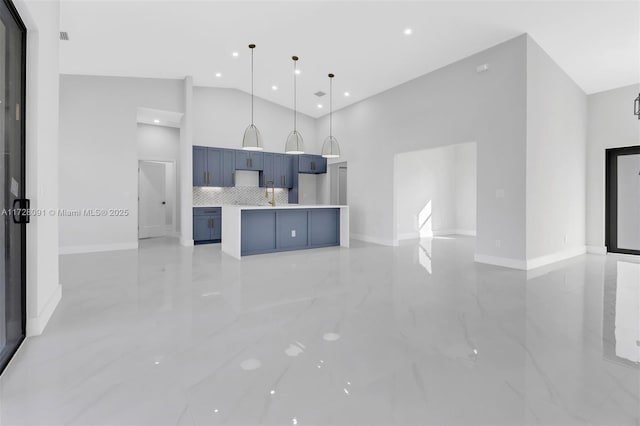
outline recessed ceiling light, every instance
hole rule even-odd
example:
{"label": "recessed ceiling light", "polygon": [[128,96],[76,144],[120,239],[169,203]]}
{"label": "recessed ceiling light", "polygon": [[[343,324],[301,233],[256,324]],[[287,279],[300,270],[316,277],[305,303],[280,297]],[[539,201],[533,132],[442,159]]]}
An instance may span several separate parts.
{"label": "recessed ceiling light", "polygon": [[406,35],[410,35],[412,34],[412,30],[411,28],[407,28],[404,30],[404,34]]}
{"label": "recessed ceiling light", "polygon": [[301,72],[302,71],[298,69],[297,68],[294,72],[299,75]]}
{"label": "recessed ceiling light", "polygon": [[154,119],[154,123],[157,124],[161,123],[160,122],[160,120],[156,119]]}
{"label": "recessed ceiling light", "polygon": [[218,73],[215,74],[215,77],[219,78],[223,75],[222,74],[218,72]]}
{"label": "recessed ceiling light", "polygon": [[274,85],[270,88],[273,88],[271,89],[275,91],[278,90],[278,87],[275,85]]}
{"label": "recessed ceiling light", "polygon": [[232,56],[234,57],[238,57],[239,55],[239,53],[234,51],[233,53],[232,51]]}
{"label": "recessed ceiling light", "polygon": [[321,109],[322,107],[323,109],[323,105],[321,104],[317,104],[317,108]]}
{"label": "recessed ceiling light", "polygon": [[347,97],[351,96],[350,95],[350,93],[348,92],[344,92],[344,96]]}

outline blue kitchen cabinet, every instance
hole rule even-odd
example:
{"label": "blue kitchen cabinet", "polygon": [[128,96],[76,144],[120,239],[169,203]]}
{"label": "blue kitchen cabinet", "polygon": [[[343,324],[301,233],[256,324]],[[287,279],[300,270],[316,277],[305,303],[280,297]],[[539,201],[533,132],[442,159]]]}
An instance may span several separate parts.
{"label": "blue kitchen cabinet", "polygon": [[260,186],[265,187],[269,187],[272,185],[267,182],[273,181],[275,188],[293,188],[293,156],[284,154],[268,153],[264,153],[263,163],[264,167],[260,177]]}
{"label": "blue kitchen cabinet", "polygon": [[280,209],[276,208],[272,210],[242,210],[241,215],[241,256],[248,255],[333,246],[340,245],[340,209],[336,208],[316,209]]}
{"label": "blue kitchen cabinet", "polygon": [[320,247],[338,245],[340,241],[340,217],[339,219],[340,209],[309,209],[309,221],[310,245],[316,247]]}
{"label": "blue kitchen cabinet", "polygon": [[263,170],[264,154],[263,152],[250,151],[242,150],[238,150],[235,154],[235,170],[242,170],[259,171]]}
{"label": "blue kitchen cabinet", "polygon": [[288,192],[288,202],[291,204],[298,204],[299,200],[299,190],[298,159],[292,156],[292,185]]}
{"label": "blue kitchen cabinet", "polygon": [[199,147],[193,146],[193,186],[206,186],[207,158],[207,147]]}
{"label": "blue kitchen cabinet", "polygon": [[270,210],[248,210],[242,212],[241,225],[241,251],[242,255],[255,254],[271,252],[276,250],[276,211]]}
{"label": "blue kitchen cabinet", "polygon": [[310,174],[319,174],[326,173],[327,169],[327,161],[324,157],[316,155],[303,154],[298,156],[299,173]]}
{"label": "blue kitchen cabinet", "polygon": [[212,243],[221,242],[221,207],[195,207],[193,210],[193,234],[194,244]]}
{"label": "blue kitchen cabinet", "polygon": [[291,210],[280,210],[276,212],[277,248],[283,250],[289,250],[306,248],[309,244],[308,237],[308,211],[304,209],[293,209]]}
{"label": "blue kitchen cabinet", "polygon": [[259,186],[264,187],[269,187],[272,185],[268,182],[274,182],[274,186],[276,186],[277,181],[275,177],[276,173],[275,164],[275,158],[277,154],[273,153],[263,153],[263,169],[260,173],[259,182]]}
{"label": "blue kitchen cabinet", "polygon": [[211,232],[210,229],[210,220],[209,216],[193,216],[193,235],[194,243],[199,243],[207,241],[210,239]]}
{"label": "blue kitchen cabinet", "polygon": [[218,187],[222,186],[222,149],[207,148],[207,175],[206,186]]}
{"label": "blue kitchen cabinet", "polygon": [[227,187],[231,187],[235,186],[235,150],[227,149],[222,149],[222,186]]}
{"label": "blue kitchen cabinet", "polygon": [[276,154],[274,167],[276,172],[276,179],[278,184],[277,186],[281,188],[292,188],[293,184],[293,164],[294,160],[292,155],[282,154]]}
{"label": "blue kitchen cabinet", "polygon": [[234,160],[235,154],[233,150],[228,150],[216,148],[193,146],[193,186],[206,186],[211,187],[234,186],[234,178],[235,167]]}

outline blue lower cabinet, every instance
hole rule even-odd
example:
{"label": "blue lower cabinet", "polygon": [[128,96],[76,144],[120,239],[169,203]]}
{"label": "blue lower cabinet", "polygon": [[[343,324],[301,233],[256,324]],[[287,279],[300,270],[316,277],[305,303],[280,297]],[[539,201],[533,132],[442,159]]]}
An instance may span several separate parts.
{"label": "blue lower cabinet", "polygon": [[206,241],[210,239],[211,232],[210,231],[210,216],[194,216],[193,221],[193,238],[195,243]]}
{"label": "blue lower cabinet", "polygon": [[248,210],[242,211],[241,224],[241,255],[245,255],[305,249],[340,245],[340,230],[339,209],[326,208],[328,209],[286,209],[264,210]]}
{"label": "blue lower cabinet", "polygon": [[217,243],[221,241],[221,208],[217,207],[208,208],[202,207],[193,208],[193,239],[195,244]]}
{"label": "blue lower cabinet", "polygon": [[241,255],[255,254],[262,253],[271,252],[276,250],[276,211],[254,210],[247,211],[242,211],[241,224]]}
{"label": "blue lower cabinet", "polygon": [[340,224],[339,209],[309,209],[310,221],[310,244],[315,247],[338,245],[340,241]]}
{"label": "blue lower cabinet", "polygon": [[308,210],[299,210],[281,210],[276,212],[277,248],[284,250],[305,248],[309,245],[308,236]]}

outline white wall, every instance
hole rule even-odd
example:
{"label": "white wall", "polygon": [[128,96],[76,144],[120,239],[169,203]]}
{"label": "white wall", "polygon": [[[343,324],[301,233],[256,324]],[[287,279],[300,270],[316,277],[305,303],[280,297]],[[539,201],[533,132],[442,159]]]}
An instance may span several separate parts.
{"label": "white wall", "polygon": [[[393,244],[396,237],[393,214],[393,159],[396,154],[440,146],[476,141],[478,161],[477,236],[476,253],[482,256],[480,260],[507,264],[511,258],[522,262],[525,258],[525,185],[526,113],[526,36],[521,36],[333,113],[334,133],[340,142],[343,155],[338,161],[349,161],[348,187],[352,234],[357,237],[385,244]],[[475,68],[486,62],[491,68],[478,75]],[[328,117],[318,121],[318,129],[326,130]],[[504,191],[504,198],[496,199],[497,189]],[[499,248],[495,240],[501,240]]]}
{"label": "white wall", "polygon": [[640,83],[599,93],[588,96],[587,189],[587,214],[586,239],[590,251],[604,253],[605,249],[605,149],[610,148],[640,145],[640,121],[633,114],[633,101],[640,91]]}
{"label": "white wall", "polygon": [[178,175],[180,169],[179,158],[180,129],[171,127],[151,125],[138,123],[137,130],[138,160],[150,160],[174,162],[166,166],[167,214],[168,224],[172,224],[172,232],[179,232],[180,214],[180,208],[179,197],[177,197],[177,190],[180,186]]}
{"label": "white wall", "polygon": [[477,232],[475,227],[476,207],[476,143],[467,143],[400,154],[396,155],[394,166],[394,183],[396,228],[399,240],[447,234],[458,234],[473,235]]}
{"label": "white wall", "polygon": [[456,207],[455,211],[456,217],[456,233],[467,235],[475,235],[477,232],[476,210],[477,202],[477,144],[474,143],[454,145],[455,155],[455,183]]}
{"label": "white wall", "polygon": [[70,209],[97,208],[128,208],[130,213],[127,217],[60,217],[60,249],[62,253],[84,252],[137,247],[137,178],[138,156],[136,115],[138,106],[180,112],[184,110],[183,99],[183,81],[175,80],[62,75],[60,81],[60,207]]}
{"label": "white wall", "polygon": [[[58,126],[59,96],[58,74],[59,70],[59,1],[53,0],[49,1],[13,0],[27,28],[26,137],[26,196],[31,199],[31,207],[35,209],[58,209]],[[32,217],[31,222],[27,227],[27,281],[26,285],[27,307],[27,318],[26,331],[28,336],[41,334],[61,298],[62,291],[59,281],[58,254],[58,217],[48,216]]]}
{"label": "white wall", "polygon": [[550,255],[556,261],[585,251],[586,158],[587,96],[576,84],[531,38],[527,37],[527,158],[526,162],[527,178],[526,188],[527,218],[527,262],[530,267],[547,261]]}
{"label": "white wall", "polygon": [[[193,141],[194,145],[241,149],[244,131],[251,121],[251,95],[235,89],[193,87],[194,128]],[[268,152],[284,152],[285,142],[289,132],[293,130],[293,111],[289,109],[259,98],[255,98],[255,124],[262,134],[264,145],[264,150]],[[297,121],[298,130],[303,136],[307,153],[320,153],[316,140],[316,120],[298,112]]]}

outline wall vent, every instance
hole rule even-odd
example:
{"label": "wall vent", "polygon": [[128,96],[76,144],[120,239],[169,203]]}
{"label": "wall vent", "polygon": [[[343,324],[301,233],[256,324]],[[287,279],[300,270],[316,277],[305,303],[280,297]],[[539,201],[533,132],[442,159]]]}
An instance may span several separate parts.
{"label": "wall vent", "polygon": [[326,95],[326,93],[321,91],[319,91],[313,94],[318,97],[322,97]]}
{"label": "wall vent", "polygon": [[67,41],[69,40],[69,37],[67,32],[65,31],[60,31],[60,40]]}

